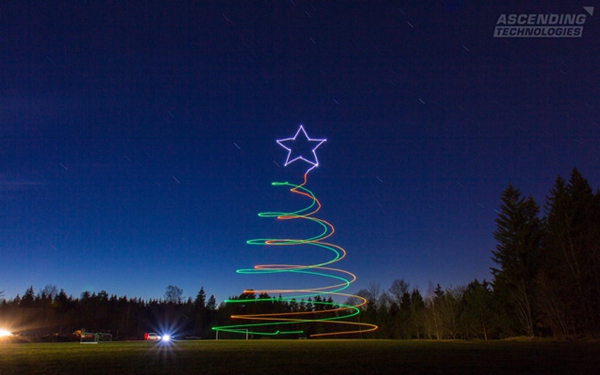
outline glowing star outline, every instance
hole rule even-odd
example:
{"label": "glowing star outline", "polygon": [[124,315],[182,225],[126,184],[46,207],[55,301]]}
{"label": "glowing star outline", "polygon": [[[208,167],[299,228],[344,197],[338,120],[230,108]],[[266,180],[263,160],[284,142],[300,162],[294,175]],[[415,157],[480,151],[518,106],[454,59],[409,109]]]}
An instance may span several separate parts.
{"label": "glowing star outline", "polygon": [[[328,140],[325,139],[310,138],[307,134],[303,126],[304,125],[300,125],[297,131],[293,137],[275,140],[279,145],[288,151],[288,154],[284,166],[287,166],[292,163],[298,160],[302,160],[310,164],[312,166],[304,173],[307,174],[313,169],[319,166],[318,158],[316,153],[316,149],[322,144]],[[290,142],[295,142],[300,132],[302,132],[307,142],[316,142],[317,144],[313,147],[311,151],[314,157],[314,161],[308,159],[301,154],[297,156],[290,160],[293,152],[292,147],[288,147],[283,143]]]}

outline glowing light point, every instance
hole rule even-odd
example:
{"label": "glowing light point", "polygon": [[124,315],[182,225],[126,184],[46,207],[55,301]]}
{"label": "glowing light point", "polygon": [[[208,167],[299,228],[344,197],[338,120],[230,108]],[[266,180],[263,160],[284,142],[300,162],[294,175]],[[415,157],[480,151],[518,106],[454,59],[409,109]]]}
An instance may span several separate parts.
{"label": "glowing light point", "polygon": [[0,337],[5,337],[12,336],[12,333],[10,331],[2,329],[0,329]]}
{"label": "glowing light point", "polygon": [[[284,166],[286,166],[298,160],[302,160],[310,164],[309,168],[305,173],[309,172],[313,169],[319,166],[316,150],[320,145],[326,141],[326,139],[322,139],[310,138],[307,134],[302,124],[300,125],[296,133],[293,137],[276,140],[277,143],[288,151],[288,154]],[[313,155],[312,156],[303,154],[302,152],[298,152],[298,150],[311,150],[307,152]],[[302,133],[302,136],[298,136]]]}

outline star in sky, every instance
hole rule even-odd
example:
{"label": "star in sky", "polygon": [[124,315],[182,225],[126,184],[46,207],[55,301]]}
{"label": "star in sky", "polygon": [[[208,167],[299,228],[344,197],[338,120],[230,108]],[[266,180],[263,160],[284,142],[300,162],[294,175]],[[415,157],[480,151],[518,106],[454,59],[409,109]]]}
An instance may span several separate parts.
{"label": "star in sky", "polygon": [[[310,138],[307,134],[302,124],[300,125],[294,137],[281,139],[275,141],[289,152],[284,165],[286,166],[298,160],[303,160],[311,165],[305,173],[308,173],[319,165],[318,159],[316,154],[316,150],[320,145],[326,141],[326,139],[320,139]],[[298,136],[301,134],[302,132],[302,136]]]}

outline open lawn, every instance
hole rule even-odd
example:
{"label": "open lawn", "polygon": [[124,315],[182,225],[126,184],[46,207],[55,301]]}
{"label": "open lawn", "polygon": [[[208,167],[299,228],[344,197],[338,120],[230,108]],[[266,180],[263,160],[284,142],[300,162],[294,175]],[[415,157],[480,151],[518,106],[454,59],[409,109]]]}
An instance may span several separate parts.
{"label": "open lawn", "polygon": [[74,343],[19,344],[15,343],[0,343],[0,375],[25,374],[263,374],[425,374],[503,374],[526,373],[555,374],[597,374],[600,369],[600,343],[571,343],[504,341],[484,342],[448,342],[369,340],[227,340],[207,341],[185,341],[162,344],[147,342],[113,342],[94,345]]}

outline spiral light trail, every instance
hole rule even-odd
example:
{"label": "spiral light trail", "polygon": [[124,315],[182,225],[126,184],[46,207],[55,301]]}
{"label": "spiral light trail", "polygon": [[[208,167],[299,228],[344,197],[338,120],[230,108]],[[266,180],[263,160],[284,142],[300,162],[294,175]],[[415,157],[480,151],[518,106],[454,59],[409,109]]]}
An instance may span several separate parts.
{"label": "spiral light trail", "polygon": [[[316,276],[322,279],[325,285],[316,288],[245,290],[245,294],[269,295],[269,298],[240,299],[229,299],[224,302],[231,304],[259,303],[278,301],[293,302],[317,297],[317,301],[312,301],[313,305],[320,305],[313,311],[305,311],[232,315],[231,318],[245,322],[240,324],[212,327],[214,331],[268,336],[305,334],[303,327],[309,324],[321,324],[327,327],[326,332],[309,334],[313,337],[347,335],[370,332],[378,329],[376,325],[360,322],[357,317],[360,313],[360,307],[365,305],[367,301],[362,297],[343,292],[357,279],[354,273],[331,266],[346,257],[346,252],[342,247],[326,241],[336,232],[332,224],[314,216],[321,208],[321,204],[312,192],[305,187],[309,172],[319,165],[314,151],[324,140],[311,140],[301,125],[296,136],[277,142],[289,151],[286,165],[297,160],[304,160],[313,166],[305,172],[303,183],[298,185],[287,182],[272,182],[273,186],[289,187],[292,193],[308,199],[308,204],[305,208],[292,212],[267,212],[259,213],[259,217],[283,220],[306,220],[316,224],[321,228],[321,233],[309,238],[286,238],[282,239],[272,238],[253,239],[246,242],[250,245],[271,246],[312,246],[329,252],[330,258],[326,261],[313,264],[260,264],[251,269],[242,269],[235,271],[240,274],[296,274]],[[292,150],[282,142],[296,140],[301,130],[308,141],[317,142],[317,146],[313,148],[314,162],[299,156],[290,161]],[[332,302],[334,297],[344,298],[348,301],[357,301],[353,304]]]}

